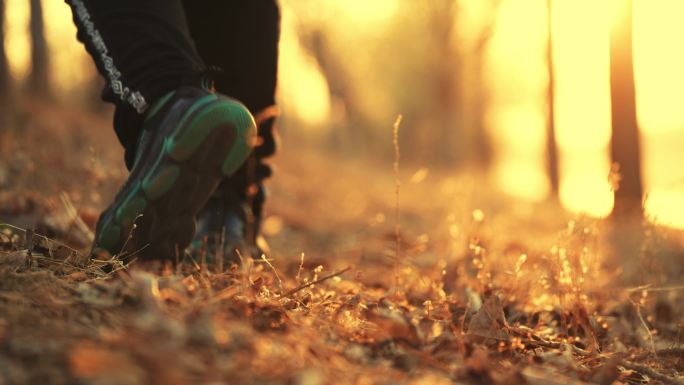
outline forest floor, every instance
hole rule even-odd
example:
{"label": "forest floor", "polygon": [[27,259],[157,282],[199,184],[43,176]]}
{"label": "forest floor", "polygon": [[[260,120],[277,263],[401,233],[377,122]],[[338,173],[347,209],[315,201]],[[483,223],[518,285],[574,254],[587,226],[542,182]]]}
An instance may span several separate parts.
{"label": "forest floor", "polygon": [[11,116],[4,116],[0,137],[0,384],[70,384],[369,384],[684,384],[684,348],[680,341],[684,320],[684,243],[680,233],[646,223],[612,225],[608,222],[569,215],[553,203],[531,204],[509,200],[487,187],[483,179],[402,164],[398,197],[391,161],[352,160],[287,145],[277,159],[263,234],[269,246],[267,260],[247,260],[223,272],[188,261],[181,266],[134,264],[111,273],[104,273],[99,263],[85,259],[95,220],[125,177],[120,151],[106,119],[38,104],[24,104]]}

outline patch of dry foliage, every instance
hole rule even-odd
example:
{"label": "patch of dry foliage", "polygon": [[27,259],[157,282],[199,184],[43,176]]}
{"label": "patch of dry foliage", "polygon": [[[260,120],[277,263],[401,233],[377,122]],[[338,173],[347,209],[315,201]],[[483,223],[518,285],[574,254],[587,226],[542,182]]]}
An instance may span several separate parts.
{"label": "patch of dry foliage", "polygon": [[[658,383],[679,384],[683,350],[678,342],[681,325],[672,322],[681,312],[670,303],[661,301],[646,313],[649,287],[636,289],[619,298],[574,292],[576,283],[568,282],[583,275],[558,256],[560,269],[554,277],[534,274],[535,267],[527,269],[528,257],[520,257],[506,274],[516,278],[507,280],[526,289],[494,286],[495,266],[487,266],[484,250],[471,244],[470,257],[453,266],[416,267],[405,263],[399,269],[372,263],[337,272],[299,260],[280,271],[262,261],[245,260],[222,274],[190,262],[177,266],[141,263],[106,275],[98,262],[80,261],[78,253],[38,236],[5,229],[0,257],[0,376],[5,383],[183,384],[192,383],[281,384],[433,384],[450,383],[491,384]],[[566,290],[559,302],[534,306],[519,295],[535,290],[524,285],[546,280],[547,289]],[[364,275],[385,275],[387,285]],[[657,318],[643,316],[654,310]],[[678,293],[676,287],[662,293]],[[602,299],[598,305],[590,297]]]}

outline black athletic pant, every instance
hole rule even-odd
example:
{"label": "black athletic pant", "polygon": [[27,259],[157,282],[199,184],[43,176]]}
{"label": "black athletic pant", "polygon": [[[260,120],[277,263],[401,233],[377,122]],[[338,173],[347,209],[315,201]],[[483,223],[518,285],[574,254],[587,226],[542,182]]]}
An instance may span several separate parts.
{"label": "black athletic pant", "polygon": [[274,0],[65,0],[71,6],[79,38],[95,61],[98,71],[107,81],[102,99],[115,104],[114,128],[120,141],[126,150],[126,164],[131,167],[137,139],[146,109],[161,96],[183,84],[200,84],[208,76],[213,80],[217,91],[241,101],[259,120],[260,145],[255,149],[255,156],[249,163],[251,170],[244,167],[228,182],[244,191],[249,178],[262,179],[270,174],[270,168],[260,163],[261,159],[273,154],[275,147],[272,128],[275,115],[268,113],[274,111],[279,31],[279,8]]}

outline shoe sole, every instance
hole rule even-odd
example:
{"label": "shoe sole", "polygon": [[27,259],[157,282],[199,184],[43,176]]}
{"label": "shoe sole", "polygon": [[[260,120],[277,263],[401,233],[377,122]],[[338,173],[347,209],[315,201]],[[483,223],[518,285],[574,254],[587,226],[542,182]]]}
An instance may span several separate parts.
{"label": "shoe sole", "polygon": [[253,118],[247,109],[237,101],[215,95],[208,95],[199,99],[183,116],[172,131],[163,135],[157,135],[156,142],[147,147],[157,149],[155,162],[147,162],[137,174],[137,180],[120,193],[113,205],[105,213],[97,232],[94,254],[105,251],[111,255],[119,255],[127,259],[136,256],[146,259],[174,259],[191,242],[195,231],[195,216],[208,200],[222,178],[232,175],[246,160],[250,153],[256,132],[256,126]]}

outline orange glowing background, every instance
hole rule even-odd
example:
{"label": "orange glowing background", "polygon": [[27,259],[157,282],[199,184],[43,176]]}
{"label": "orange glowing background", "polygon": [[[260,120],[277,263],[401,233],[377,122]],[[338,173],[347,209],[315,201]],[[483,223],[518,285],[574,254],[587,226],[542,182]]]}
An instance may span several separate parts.
{"label": "orange glowing background", "polygon": [[[552,14],[556,85],[555,98],[557,137],[560,160],[560,200],[564,207],[573,212],[605,217],[614,205],[608,181],[609,167],[608,149],[610,134],[609,55],[609,32],[613,2],[590,0],[556,0]],[[545,168],[545,140],[547,75],[545,57],[547,30],[546,0],[503,0],[498,12],[491,42],[488,47],[485,72],[491,93],[486,123],[495,145],[495,163],[491,173],[493,182],[505,192],[522,199],[537,201],[548,197],[549,189]],[[645,203],[647,214],[659,223],[684,228],[684,166],[684,110],[681,105],[684,91],[684,52],[680,47],[684,26],[680,19],[684,11],[684,0],[634,1],[634,54],[638,117],[642,134],[643,174],[647,196]],[[291,1],[283,1],[280,90],[283,108],[312,128],[312,134],[325,128],[334,111],[328,96],[328,85],[316,63],[299,44],[296,28],[297,13],[292,12]],[[61,1],[44,1],[44,10],[54,78],[60,89],[68,90],[92,80],[92,68],[76,39],[69,8]],[[318,13],[330,16],[325,20],[336,33],[371,34],[386,27],[401,6],[410,5],[408,0],[328,0],[312,3]],[[21,81],[29,71],[29,42],[26,34],[28,13],[26,0],[7,0],[6,43],[13,75]],[[462,7],[471,21],[482,17],[481,0],[462,0]],[[378,105],[385,106],[388,100],[378,100]],[[469,24],[467,19],[463,26],[467,34]]]}
{"label": "orange glowing background", "polygon": [[[556,85],[555,96],[557,143],[560,155],[560,200],[567,210],[605,217],[612,210],[613,200],[607,177],[610,169],[609,152],[610,127],[609,52],[609,32],[613,2],[599,2],[591,0],[554,1],[552,16]],[[544,150],[546,110],[544,106],[547,83],[545,68],[546,10],[544,1],[526,0],[508,0],[503,2],[496,33],[491,48],[490,82],[493,86],[495,101],[490,109],[490,129],[497,134],[498,158],[493,175],[503,190],[522,198],[537,200],[546,197],[548,186],[544,168]],[[684,25],[678,20],[684,9],[684,2],[676,0],[635,1],[633,38],[638,117],[642,138],[643,176],[647,195],[645,203],[647,215],[658,223],[684,228],[684,169],[677,166],[684,161],[684,109],[680,106],[684,89],[684,52],[676,48],[684,34]]]}

